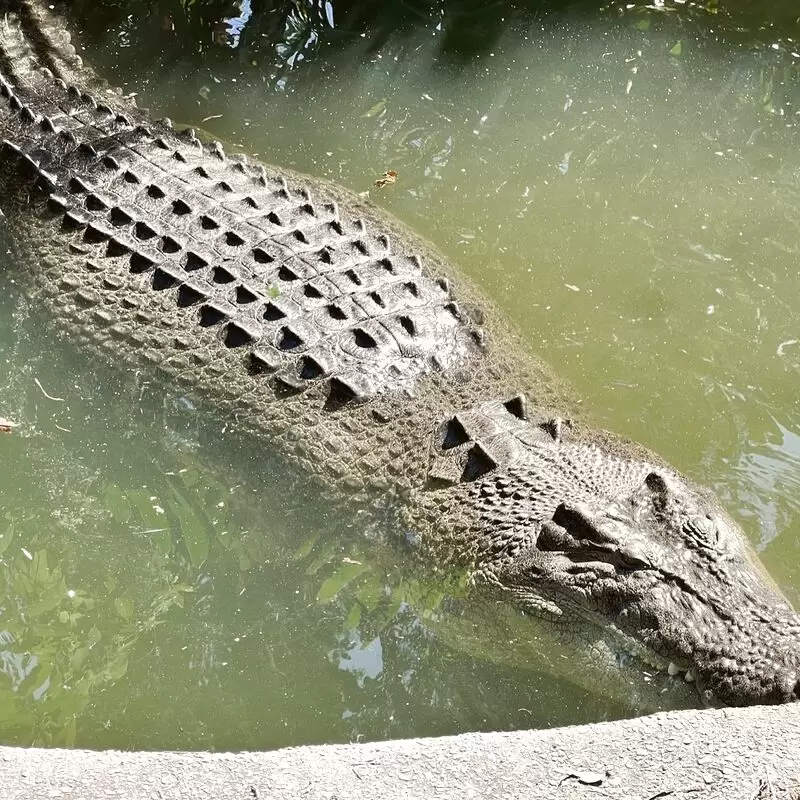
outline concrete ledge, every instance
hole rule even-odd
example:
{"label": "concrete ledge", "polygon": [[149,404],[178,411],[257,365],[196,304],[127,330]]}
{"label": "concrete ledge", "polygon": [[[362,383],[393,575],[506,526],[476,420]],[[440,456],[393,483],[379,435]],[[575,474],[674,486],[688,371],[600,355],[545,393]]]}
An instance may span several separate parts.
{"label": "concrete ledge", "polygon": [[800,705],[778,707],[665,713],[638,719],[541,731],[477,734],[365,744],[300,747],[269,752],[232,754],[48,750],[0,747],[0,796],[4,800],[59,799],[70,800],[276,800],[280,799],[339,800],[466,798],[611,798],[689,800],[793,800],[800,797]]}

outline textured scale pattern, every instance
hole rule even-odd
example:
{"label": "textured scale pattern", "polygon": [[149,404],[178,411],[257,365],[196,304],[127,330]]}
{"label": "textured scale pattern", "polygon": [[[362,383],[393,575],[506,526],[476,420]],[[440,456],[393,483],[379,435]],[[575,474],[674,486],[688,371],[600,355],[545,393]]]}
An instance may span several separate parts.
{"label": "textured scale pattern", "polygon": [[201,143],[191,129],[177,134],[168,120],[156,122],[84,68],[67,35],[37,0],[18,0],[0,23],[0,199],[19,265],[32,276],[34,301],[47,306],[62,334],[93,351],[130,366],[151,365],[208,400],[235,423],[264,433],[277,450],[351,505],[360,504],[374,530],[418,546],[420,557],[436,568],[465,567],[493,600],[498,595],[555,624],[568,642],[579,638],[590,655],[601,634],[663,667],[689,671],[707,702],[783,702],[800,698],[800,623],[782,597],[765,580],[741,531],[709,492],[693,486],[642,447],[566,419],[560,385],[462,279],[451,289],[450,267],[437,252],[396,221],[332,185],[226,155],[220,143]]}
{"label": "textured scale pattern", "polygon": [[[454,298],[448,280],[425,269],[424,261],[439,261],[425,244],[394,249],[391,229],[366,208],[364,215],[339,210],[340,190],[318,184],[312,193],[298,177],[226,155],[219,143],[202,144],[191,130],[176,134],[168,120],[155,122],[85,72],[59,28],[44,52],[34,52],[22,29],[37,28],[22,14],[23,26],[5,22],[1,87],[3,121],[2,162],[19,179],[3,186],[4,201],[23,261],[31,260],[35,279],[67,335],[112,355],[153,363],[187,385],[228,404],[275,437],[278,447],[329,482],[345,479],[352,490],[412,479],[402,461],[418,442],[404,433],[413,418],[462,395],[468,381],[488,380],[503,368],[502,360],[485,358],[485,336]],[[94,95],[63,79],[61,73],[102,88]],[[440,393],[426,392],[420,381],[442,384]],[[375,462],[376,447],[395,461]],[[36,7],[26,6],[26,15],[41,16]],[[27,253],[23,243],[32,241],[39,247]],[[347,413],[338,418],[332,413],[346,405]],[[50,231],[42,248],[41,226]],[[351,408],[371,400],[368,410]],[[16,204],[25,214],[10,214]]]}
{"label": "textured scale pattern", "polygon": [[[49,115],[16,116],[19,128],[3,141],[3,158],[37,169],[25,159],[37,160],[42,188],[51,189],[44,203],[75,266],[59,283],[63,302],[74,304],[72,315],[109,328],[110,335],[121,340],[138,334],[141,325],[158,316],[163,326],[187,329],[208,342],[204,352],[193,346],[168,355],[163,333],[144,343],[149,358],[176,374],[214,358],[214,340],[241,352],[241,366],[252,374],[272,373],[264,383],[275,393],[303,391],[319,380],[327,380],[332,393],[365,398],[388,388],[413,390],[416,377],[433,369],[446,369],[464,360],[476,346],[445,283],[424,276],[418,257],[392,254],[387,235],[371,233],[361,219],[343,219],[335,202],[314,202],[309,192],[240,159],[228,159],[219,147],[204,148],[189,131],[180,138],[158,123],[148,127],[90,103],[55,80],[49,95],[58,108]],[[3,81],[0,93],[10,98],[12,89]]]}

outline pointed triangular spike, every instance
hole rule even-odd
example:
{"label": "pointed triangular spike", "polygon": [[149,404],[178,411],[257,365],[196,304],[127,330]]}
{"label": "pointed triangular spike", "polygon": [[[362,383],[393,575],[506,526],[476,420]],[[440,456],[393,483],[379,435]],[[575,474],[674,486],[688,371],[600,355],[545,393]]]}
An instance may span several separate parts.
{"label": "pointed triangular spike", "polygon": [[296,394],[307,388],[307,384],[300,378],[287,372],[279,374],[275,378],[275,385],[279,394]]}
{"label": "pointed triangular spike", "polygon": [[372,385],[365,379],[360,379],[355,376],[332,377],[329,382],[330,388],[329,399],[329,403],[337,405],[350,401],[354,401],[358,402],[366,400],[372,393]]}
{"label": "pointed triangular spike", "polygon": [[528,419],[527,399],[524,394],[519,394],[504,402],[504,405],[507,411],[514,416],[523,421]]}
{"label": "pointed triangular spike", "polygon": [[277,370],[281,365],[282,361],[279,355],[270,350],[254,350],[249,356],[247,365],[248,371],[251,375],[263,374]]}
{"label": "pointed triangular spike", "polygon": [[553,418],[544,422],[540,423],[538,427],[549,434],[555,442],[561,442],[563,435],[564,429],[572,426],[571,420],[564,420],[561,418]]}
{"label": "pointed triangular spike", "polygon": [[441,436],[441,446],[443,450],[451,449],[469,442],[471,438],[464,424],[457,414],[446,421],[442,427]]}
{"label": "pointed triangular spike", "polygon": [[496,460],[481,443],[476,441],[469,451],[467,461],[462,474],[462,481],[473,481],[493,470],[499,465]]}

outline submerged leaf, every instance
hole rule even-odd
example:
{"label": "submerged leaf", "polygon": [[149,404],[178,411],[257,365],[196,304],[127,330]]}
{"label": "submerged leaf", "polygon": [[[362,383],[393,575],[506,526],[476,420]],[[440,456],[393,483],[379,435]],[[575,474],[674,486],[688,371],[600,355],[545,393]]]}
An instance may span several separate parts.
{"label": "submerged leaf", "polygon": [[317,602],[321,604],[327,603],[335,597],[342,589],[368,569],[367,566],[357,563],[345,563],[336,573],[325,581],[320,588],[317,597]]}
{"label": "submerged leaf", "polygon": [[120,524],[124,524],[128,522],[132,514],[131,504],[123,491],[115,484],[109,484],[106,489],[104,495],[104,505],[110,512],[115,522]]}
{"label": "submerged leaf", "polygon": [[15,527],[12,519],[7,514],[8,523],[5,529],[0,534],[0,555],[2,555],[9,546],[14,537],[15,531]]}
{"label": "submerged leaf", "polygon": [[116,681],[120,679],[126,674],[128,666],[128,658],[126,654],[120,653],[106,668],[103,674],[105,678],[112,681]]}
{"label": "submerged leaf", "polygon": [[354,603],[349,612],[345,622],[345,630],[353,630],[357,628],[361,620],[362,614],[362,606],[358,603]]}
{"label": "submerged leaf", "polygon": [[362,118],[370,118],[375,117],[385,112],[386,108],[386,98],[381,98],[377,103],[370,108],[367,112],[362,115]]}
{"label": "submerged leaf", "polygon": [[189,556],[190,562],[194,568],[200,568],[208,558],[210,549],[209,535],[204,521],[197,516],[189,516],[191,511],[187,505],[180,510],[186,514],[181,514],[180,525],[181,539]]}
{"label": "submerged leaf", "polygon": [[134,603],[130,598],[124,597],[119,597],[114,599],[114,605],[117,612],[123,620],[128,621],[132,618],[134,610]]}
{"label": "submerged leaf", "polygon": [[90,654],[90,648],[87,646],[81,646],[74,651],[70,660],[71,665],[76,671],[81,669]]}
{"label": "submerged leaf", "polygon": [[319,537],[319,533],[315,533],[299,546],[292,555],[292,561],[300,561],[306,558],[312,551]]}

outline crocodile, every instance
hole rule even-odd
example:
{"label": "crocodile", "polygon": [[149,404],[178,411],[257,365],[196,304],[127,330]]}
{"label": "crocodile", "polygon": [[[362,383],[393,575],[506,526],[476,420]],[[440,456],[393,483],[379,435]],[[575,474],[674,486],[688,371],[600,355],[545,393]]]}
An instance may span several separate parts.
{"label": "crocodile", "polygon": [[15,265],[26,278],[33,304],[45,308],[58,331],[97,357],[156,372],[203,398],[238,427],[265,439],[287,463],[306,472],[321,492],[367,519],[390,541],[405,542],[422,564],[468,571],[473,594],[559,630],[577,649],[597,633],[647,663],[695,682],[698,703],[732,705],[784,703],[800,699],[800,620],[763,569],[741,529],[710,491],[690,481],[643,447],[577,419],[561,384],[496,311],[441,254],[394,218],[334,184],[227,154],[219,142],[201,140],[192,129],[178,132],[169,119],[156,120],[83,65],[62,22],[39,0],[4,0],[0,47],[0,198]]}

